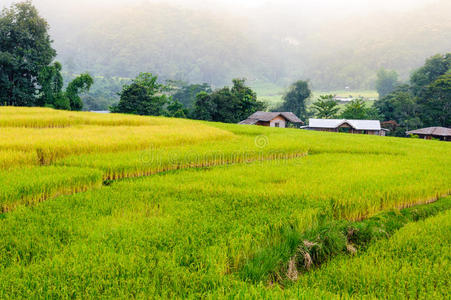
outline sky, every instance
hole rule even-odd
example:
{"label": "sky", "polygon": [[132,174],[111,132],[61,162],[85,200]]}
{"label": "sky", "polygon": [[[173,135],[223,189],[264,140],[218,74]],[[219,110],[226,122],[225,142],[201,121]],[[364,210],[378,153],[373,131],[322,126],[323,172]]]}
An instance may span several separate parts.
{"label": "sky", "polygon": [[[436,2],[438,0],[33,0],[34,4],[39,7],[42,5],[46,6],[53,5],[61,6],[73,4],[96,6],[110,6],[128,4],[132,4],[153,1],[193,7],[198,8],[218,9],[227,8],[236,11],[253,9],[258,8],[271,8],[276,6],[304,10],[331,13],[344,13],[363,12],[371,10],[381,10],[392,11],[407,10],[422,5]],[[16,0],[0,0],[0,7],[8,6]]]}

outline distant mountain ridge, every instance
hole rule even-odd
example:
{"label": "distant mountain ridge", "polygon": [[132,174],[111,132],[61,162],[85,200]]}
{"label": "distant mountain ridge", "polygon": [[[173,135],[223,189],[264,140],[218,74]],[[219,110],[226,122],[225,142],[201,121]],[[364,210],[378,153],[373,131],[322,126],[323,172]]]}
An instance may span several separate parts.
{"label": "distant mountain ridge", "polygon": [[219,86],[229,83],[233,77],[247,77],[250,81],[269,82],[284,86],[297,79],[309,79],[314,88],[324,90],[342,89],[347,86],[354,89],[373,88],[376,71],[381,67],[397,70],[404,79],[430,55],[451,51],[451,19],[447,12],[451,11],[451,2],[442,1],[435,4],[403,14],[358,16],[339,21],[307,22],[292,27],[293,20],[283,20],[283,16],[260,17],[258,12],[246,19],[219,12],[209,13],[162,4],[147,3],[108,11],[103,15],[99,13],[92,17],[66,24],[62,18],[56,23],[50,23],[56,48],[67,72],[88,71],[96,75],[134,77],[140,72],[152,72],[166,78],[197,82],[206,82]]}

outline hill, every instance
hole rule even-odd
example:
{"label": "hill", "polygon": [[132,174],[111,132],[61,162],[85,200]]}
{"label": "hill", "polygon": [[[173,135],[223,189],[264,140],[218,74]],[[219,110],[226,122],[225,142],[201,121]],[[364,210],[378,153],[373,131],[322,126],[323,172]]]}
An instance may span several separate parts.
{"label": "hill", "polygon": [[68,72],[77,73],[89,71],[95,75],[114,76],[132,78],[140,72],[154,72],[166,78],[197,82],[207,82],[220,87],[235,77],[247,77],[252,84],[270,83],[285,86],[297,79],[310,79],[315,90],[370,89],[374,87],[375,75],[380,67],[397,70],[405,81],[411,71],[422,64],[425,58],[437,53],[444,53],[451,48],[451,23],[447,12],[451,9],[449,1],[444,0],[408,11],[386,13],[377,11],[361,15],[329,16],[319,20],[312,15],[304,15],[300,18],[286,6],[263,7],[249,12],[246,17],[222,10],[205,10],[165,4],[150,3],[108,7],[100,7],[95,9],[55,7],[43,10],[48,17],[59,56]]}

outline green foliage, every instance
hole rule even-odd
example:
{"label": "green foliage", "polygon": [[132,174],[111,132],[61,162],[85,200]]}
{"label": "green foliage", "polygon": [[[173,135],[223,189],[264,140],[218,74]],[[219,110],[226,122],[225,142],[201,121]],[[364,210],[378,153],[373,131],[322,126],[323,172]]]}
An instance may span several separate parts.
{"label": "green foliage", "polygon": [[440,76],[436,80],[426,87],[426,89],[424,97],[420,99],[419,103],[422,109],[421,116],[425,124],[447,127],[451,127],[451,73],[449,72]]}
{"label": "green foliage", "polygon": [[[356,259],[373,241],[390,235],[408,220],[426,218],[431,207],[438,211],[448,207],[441,201],[409,215],[398,209],[431,201],[449,193],[451,169],[443,167],[451,163],[450,149],[448,143],[432,143],[422,140],[385,138],[363,135],[350,135],[205,122],[171,118],[59,111],[41,108],[7,108],[1,108],[0,163],[21,152],[34,152],[41,163],[53,166],[37,166],[26,160],[0,173],[0,200],[8,212],[0,216],[0,298],[103,298],[223,298],[227,297],[256,298],[313,298],[323,294],[326,299],[361,293],[373,297],[372,290],[336,288],[335,282],[346,282],[346,276],[327,276],[341,266],[328,270],[329,264],[298,277],[299,283],[285,284],[283,291],[278,285],[286,276],[284,271],[290,264],[292,273],[305,271],[303,257],[308,253],[316,265],[326,261],[334,263],[333,255],[349,253],[349,240],[357,248]],[[404,264],[399,270],[402,281],[390,280],[390,290],[403,290],[407,283],[421,281],[428,286],[428,293],[440,295],[446,285],[436,281],[449,259],[438,260],[441,256],[431,256],[429,262],[423,260],[432,279],[422,277],[421,264]],[[368,263],[350,275],[362,276],[373,271],[375,264]],[[393,257],[401,257],[415,250],[408,243],[394,252]],[[380,278],[368,276],[361,284],[378,286]],[[263,136],[267,138],[268,144],[261,149],[255,141]],[[428,247],[446,244],[431,239]],[[315,273],[328,271],[314,280]],[[69,196],[51,197],[67,193],[77,193]],[[373,293],[380,298],[391,294]],[[99,187],[103,179],[108,186]],[[424,237],[420,233],[415,245]],[[445,231],[438,235],[443,241]]]}
{"label": "green foliage", "polygon": [[[119,95],[124,85],[129,84],[131,80],[127,79],[115,77],[94,76],[94,82],[89,91],[85,91],[81,96],[83,103],[83,110],[104,111],[108,110],[110,106],[118,105],[117,104],[120,98]],[[69,81],[75,78],[76,76],[69,73],[64,73],[65,80]]]}
{"label": "green foliage", "polygon": [[308,98],[312,95],[312,93],[309,87],[309,82],[300,80],[292,84],[287,92],[284,96],[282,105],[277,109],[280,111],[292,112],[296,115],[302,120],[306,120],[308,117],[306,107],[306,102]]}
{"label": "green foliage", "polygon": [[382,68],[378,71],[377,76],[376,85],[376,89],[379,95],[379,98],[382,98],[391,93],[395,89],[398,84],[398,74],[393,70],[386,70]]}
{"label": "green foliage", "polygon": [[447,127],[451,126],[451,77],[448,70],[451,68],[451,53],[443,55],[438,54],[426,60],[425,65],[414,72],[411,77],[410,81],[410,85],[402,85],[397,88],[391,93],[375,102],[375,106],[383,116],[384,120],[389,121],[394,121],[400,126],[390,134],[401,136],[405,136],[405,131],[415,129],[420,127],[441,126]]}
{"label": "green foliage", "polygon": [[[222,87],[238,74],[267,83],[285,87],[296,78],[310,78],[313,88],[326,91],[342,90],[347,86],[354,90],[374,88],[377,70],[382,66],[398,71],[401,79],[408,78],[411,70],[420,64],[423,59],[432,53],[448,51],[451,38],[451,26],[449,21],[450,1],[440,0],[440,4],[432,3],[426,7],[419,6],[400,13],[387,14],[376,9],[368,9],[369,14],[356,13],[347,15],[340,14],[332,18],[325,16],[320,8],[313,14],[307,9],[306,16],[300,19],[294,10],[285,3],[274,3],[262,10],[254,7],[249,10],[243,9],[241,16],[225,14],[220,5],[215,12],[211,13],[185,6],[148,2],[140,4],[128,2],[114,7],[103,1],[98,10],[110,13],[91,15],[92,10],[74,1],[54,2],[39,3],[47,11],[55,11],[61,15],[67,13],[67,18],[52,18],[52,34],[58,45],[59,58],[71,72],[80,73],[88,70],[91,74],[110,76],[133,77],[140,72],[151,70],[164,79],[176,79],[191,82],[205,82]],[[300,44],[296,45],[284,39],[288,36]],[[317,22],[316,16],[322,14],[322,22]],[[254,16],[250,23],[247,15]],[[385,22],[368,22],[381,19]],[[66,34],[69,27],[71,34]]]}
{"label": "green foliage", "polygon": [[80,93],[89,91],[89,90],[92,85],[94,81],[92,77],[87,73],[85,73],[80,75],[70,82],[66,89],[65,94],[66,98],[69,100],[70,110],[81,110],[83,106],[83,103],[79,95]]}
{"label": "green foliage", "polygon": [[415,97],[411,95],[408,85],[403,85],[398,87],[395,91],[375,102],[374,107],[383,115],[385,120],[392,120],[396,122],[396,126],[390,131],[389,135],[401,136],[405,136],[405,131],[416,129],[421,127],[423,123],[419,117],[421,109]]}
{"label": "green foliage", "polygon": [[217,90],[210,94],[202,92],[197,95],[193,110],[193,117],[196,119],[229,123],[236,123],[245,119],[252,114],[257,111],[265,109],[265,104],[257,100],[257,95],[253,90],[245,85],[245,79],[233,79],[233,87],[231,88],[227,87]]}
{"label": "green foliage", "polygon": [[341,118],[345,119],[366,120],[364,119],[376,120],[380,118],[379,113],[375,108],[371,107],[367,107],[363,99],[355,99],[345,105],[345,107],[342,113],[341,114]]}
{"label": "green foliage", "polygon": [[170,102],[167,107],[167,115],[170,117],[182,118],[186,118],[188,113],[188,111],[184,106],[182,103],[177,100],[171,99]]}
{"label": "green foliage", "polygon": [[316,112],[315,116],[318,118],[325,119],[332,119],[336,117],[340,109],[337,103],[334,99],[333,95],[320,95],[320,97],[316,102],[312,104],[313,109],[317,111]]}
{"label": "green foliage", "polygon": [[122,91],[120,94],[120,100],[117,106],[112,107],[112,112],[122,113],[126,113],[142,115],[149,115],[158,116],[164,114],[164,106],[168,103],[168,98],[166,94],[164,94],[167,88],[165,85],[158,83],[158,77],[153,75],[150,73],[140,73],[140,75],[133,80],[131,84],[124,86]]}
{"label": "green foliage", "polygon": [[[53,65],[45,66],[40,72],[38,78],[39,83],[41,86],[41,94],[38,101],[37,105],[40,106],[54,107],[58,107],[58,103],[60,103],[65,96],[62,91],[63,85],[63,78],[61,74],[62,65],[58,62],[54,62]],[[70,107],[61,107],[64,109],[70,109]]]}
{"label": "green foliage", "polygon": [[[57,90],[60,84],[60,79],[55,73],[59,73],[60,64],[56,64],[49,66],[56,54],[55,50],[51,47],[51,41],[48,32],[48,25],[46,21],[38,15],[38,12],[31,3],[31,0],[14,4],[9,8],[5,8],[0,15],[0,105],[21,106],[34,106],[39,104],[46,100],[53,101],[59,97]],[[36,96],[40,90],[40,86],[44,88],[42,97]],[[41,80],[44,78],[53,81],[48,83]]]}
{"label": "green foliage", "polygon": [[439,77],[447,72],[451,69],[451,52],[443,55],[437,54],[427,59],[423,67],[420,68],[413,73],[410,78],[410,82],[413,95],[423,99],[427,93],[427,87],[435,81]]}
{"label": "green foliage", "polygon": [[201,84],[191,84],[181,83],[180,86],[176,86],[176,89],[172,96],[173,99],[183,104],[188,109],[192,108],[196,99],[197,94],[204,92],[209,94],[213,92],[209,84],[205,83]]}
{"label": "green foliage", "polygon": [[[405,299],[409,298],[424,299],[440,299],[447,298],[449,294],[449,274],[450,264],[451,210],[449,209],[435,216],[416,222],[409,223],[398,231],[389,239],[384,239],[371,243],[367,251],[361,253],[355,257],[342,256],[329,262],[324,268],[302,276],[299,281],[290,291],[294,292],[298,289],[304,289],[313,287],[334,293],[341,298],[382,298]],[[388,231],[385,227],[381,227],[382,234]],[[289,290],[286,294],[290,294]]]}

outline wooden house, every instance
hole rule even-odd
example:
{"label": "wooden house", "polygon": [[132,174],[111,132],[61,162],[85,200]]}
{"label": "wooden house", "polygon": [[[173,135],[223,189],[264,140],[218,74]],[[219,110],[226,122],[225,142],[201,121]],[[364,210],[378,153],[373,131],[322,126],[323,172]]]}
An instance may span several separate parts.
{"label": "wooden house", "polygon": [[299,119],[296,115],[291,112],[266,112],[258,111],[250,116],[245,120],[239,122],[239,124],[248,125],[255,125],[272,127],[276,127],[285,128],[289,123],[294,124],[300,124],[300,125],[304,124],[302,120]]}
{"label": "wooden house", "polygon": [[407,135],[418,135],[420,138],[429,140],[433,138],[439,139],[445,141],[451,141],[451,130],[450,128],[442,127],[427,127],[429,128],[425,128],[409,131],[406,132]]}

